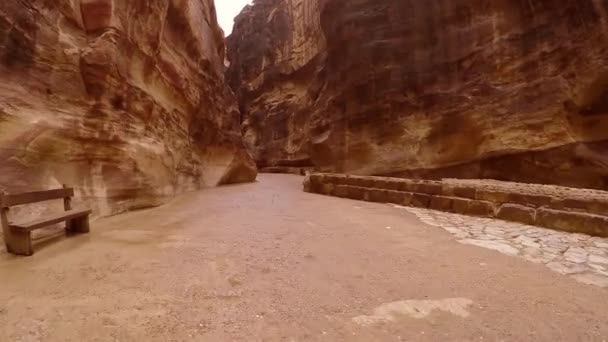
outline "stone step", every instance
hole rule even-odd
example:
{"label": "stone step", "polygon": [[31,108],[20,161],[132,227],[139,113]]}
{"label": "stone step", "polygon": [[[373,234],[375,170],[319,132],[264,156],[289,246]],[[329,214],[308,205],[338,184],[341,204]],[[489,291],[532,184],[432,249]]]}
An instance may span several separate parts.
{"label": "stone step", "polygon": [[494,218],[565,231],[608,237],[608,219],[606,203],[592,199],[586,201],[581,199],[557,198],[540,194],[518,193],[482,189],[478,189],[473,186],[461,186],[439,181],[414,180],[394,178],[313,173],[307,177],[304,184],[305,191],[344,198],[382,203],[388,203],[451,212],[466,215]]}
{"label": "stone step", "polygon": [[335,174],[323,174],[315,173],[310,176],[322,183],[330,183],[338,185],[347,185],[390,190],[422,193],[452,197],[460,197],[502,204],[513,203],[535,208],[544,207],[549,207],[557,210],[583,212],[599,215],[608,216],[608,201],[593,199],[583,200],[579,198],[555,198],[547,195],[531,194],[492,190],[478,189],[473,186],[461,186],[439,181],[417,180],[367,176],[354,176]]}

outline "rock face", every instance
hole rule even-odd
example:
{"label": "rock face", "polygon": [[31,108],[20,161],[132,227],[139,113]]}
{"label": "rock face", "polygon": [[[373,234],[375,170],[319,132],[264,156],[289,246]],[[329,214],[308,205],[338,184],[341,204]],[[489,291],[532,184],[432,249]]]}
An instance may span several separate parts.
{"label": "rock face", "polygon": [[79,198],[94,209],[97,215],[107,215],[131,209],[157,205],[176,194],[208,186],[254,180],[257,172],[253,160],[246,151],[240,135],[239,114],[236,99],[224,81],[224,51],[223,32],[218,27],[213,0],[71,0],[37,1],[3,0],[0,5],[0,188],[13,192],[54,188],[63,183],[75,186]]}
{"label": "rock face", "polygon": [[233,35],[228,39],[229,81],[239,98],[246,138],[260,166],[315,166],[318,170],[359,174],[433,178],[447,177],[482,178],[607,189],[608,183],[608,2],[601,0],[550,0],[516,1],[438,0],[426,1],[404,0],[258,0],[238,17]]}

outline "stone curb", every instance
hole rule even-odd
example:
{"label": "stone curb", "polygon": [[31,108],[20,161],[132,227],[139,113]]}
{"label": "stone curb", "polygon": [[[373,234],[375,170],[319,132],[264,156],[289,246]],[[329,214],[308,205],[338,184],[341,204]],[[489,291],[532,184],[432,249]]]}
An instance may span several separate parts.
{"label": "stone curb", "polygon": [[535,195],[478,189],[472,186],[460,186],[437,181],[349,175],[313,173],[307,176],[304,182],[304,191],[350,199],[381,203],[391,203],[406,206],[424,208],[472,216],[486,217],[544,227],[562,231],[582,233],[598,236],[608,237],[608,212],[604,210],[608,204],[594,200],[586,201],[578,199],[559,199],[543,195]]}

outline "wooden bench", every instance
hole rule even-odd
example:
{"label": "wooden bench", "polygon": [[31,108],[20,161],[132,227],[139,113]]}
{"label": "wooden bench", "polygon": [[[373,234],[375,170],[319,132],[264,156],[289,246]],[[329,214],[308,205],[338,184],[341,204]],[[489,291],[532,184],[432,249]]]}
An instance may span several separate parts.
{"label": "wooden bench", "polygon": [[[88,233],[90,229],[89,226],[89,216],[92,211],[88,209],[80,210],[73,210],[71,206],[71,199],[74,195],[74,189],[65,186],[61,189],[17,194],[12,194],[0,193],[0,216],[4,240],[7,247],[7,251],[14,254],[29,256],[33,254],[31,232],[38,229],[62,222],[66,222],[66,231],[69,233]],[[24,222],[13,222],[9,221],[8,216],[9,208],[15,206],[36,203],[56,199],[63,199],[65,211],[42,218]]]}

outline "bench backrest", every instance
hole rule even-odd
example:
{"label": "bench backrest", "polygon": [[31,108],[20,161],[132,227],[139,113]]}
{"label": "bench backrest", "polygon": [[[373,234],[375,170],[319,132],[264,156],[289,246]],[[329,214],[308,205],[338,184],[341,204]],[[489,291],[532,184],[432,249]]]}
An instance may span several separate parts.
{"label": "bench backrest", "polygon": [[5,208],[19,205],[36,203],[45,201],[49,200],[70,198],[74,196],[74,188],[63,188],[53,190],[32,192],[17,194],[6,194],[0,193],[0,207]]}

